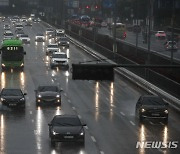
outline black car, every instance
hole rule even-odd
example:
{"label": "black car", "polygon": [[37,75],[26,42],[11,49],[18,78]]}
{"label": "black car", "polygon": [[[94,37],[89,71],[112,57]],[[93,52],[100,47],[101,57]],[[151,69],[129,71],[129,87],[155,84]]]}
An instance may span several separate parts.
{"label": "black car", "polygon": [[63,90],[58,90],[60,89],[56,86],[40,86],[36,89],[38,90],[35,90],[36,96],[36,104],[37,106],[42,105],[47,105],[51,104],[59,106],[61,105],[61,91]]}
{"label": "black car", "polygon": [[55,42],[57,43],[59,47],[69,47],[69,41],[67,37],[61,37]]}
{"label": "black car", "polygon": [[4,105],[11,108],[20,107],[25,108],[25,97],[26,93],[23,93],[21,89],[15,89],[7,88],[3,88],[0,95],[1,99],[2,106],[3,105]]}
{"label": "black car", "polygon": [[142,97],[141,95],[136,105],[136,113],[139,118],[140,122],[144,122],[142,121],[147,118],[148,119],[162,119],[166,124],[168,121],[168,103],[165,103],[161,97],[152,95],[143,95]]}
{"label": "black car", "polygon": [[48,125],[49,125],[49,136],[51,140],[51,144],[54,145],[55,145],[55,142],[72,142],[82,142],[80,143],[84,144],[85,138],[85,134],[84,127],[82,127],[87,125],[81,123],[80,119],[75,115],[56,115]]}

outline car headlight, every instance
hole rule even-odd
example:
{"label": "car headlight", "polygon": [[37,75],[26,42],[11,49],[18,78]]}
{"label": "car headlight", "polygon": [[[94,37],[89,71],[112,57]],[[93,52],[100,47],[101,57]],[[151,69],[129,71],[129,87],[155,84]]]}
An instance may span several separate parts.
{"label": "car headlight", "polygon": [[66,43],[69,44],[69,42]]}
{"label": "car headlight", "polygon": [[168,114],[168,110],[167,109],[163,111],[166,112],[164,113]]}
{"label": "car headlight", "polygon": [[141,112],[145,112],[146,110],[142,108],[141,111]]}
{"label": "car headlight", "polygon": [[24,66],[24,64],[23,62],[20,66],[22,66],[20,67]]}
{"label": "car headlight", "polygon": [[59,134],[57,132],[53,131],[52,130],[53,135]]}
{"label": "car headlight", "polygon": [[83,137],[84,133],[83,129],[80,133],[81,137],[82,135]]}
{"label": "car headlight", "polygon": [[5,67],[5,64],[2,63],[2,66]]}
{"label": "car headlight", "polygon": [[1,98],[1,101],[5,101],[5,99],[3,98]]}
{"label": "car headlight", "polygon": [[22,98],[21,97],[20,101],[24,101],[26,99]]}
{"label": "car headlight", "polygon": [[60,97],[59,93],[57,96],[56,94],[56,98],[59,98]]}
{"label": "car headlight", "polygon": [[38,97],[39,98],[43,97],[39,94]]}

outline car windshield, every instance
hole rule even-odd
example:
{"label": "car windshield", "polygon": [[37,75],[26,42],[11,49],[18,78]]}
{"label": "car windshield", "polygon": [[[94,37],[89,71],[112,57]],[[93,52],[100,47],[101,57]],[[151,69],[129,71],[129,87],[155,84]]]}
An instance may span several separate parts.
{"label": "car windshield", "polygon": [[54,54],[53,53],[52,58],[67,58],[67,55],[65,54]]}
{"label": "car windshield", "polygon": [[28,35],[21,35],[21,37],[28,37]]}
{"label": "car windshield", "polygon": [[144,97],[143,100],[143,105],[165,105],[164,101],[159,97]]}
{"label": "car windshield", "polygon": [[22,96],[22,93],[20,89],[3,89],[1,95],[4,96]]}
{"label": "car windshield", "polygon": [[57,117],[55,117],[52,122],[53,125],[56,126],[81,126],[81,122],[80,121],[77,117],[72,117],[74,116],[70,117],[65,117],[67,116],[63,117],[59,116]]}
{"label": "car windshield", "polygon": [[35,36],[45,36],[42,34],[38,34]]}
{"label": "car windshield", "polygon": [[5,36],[13,36],[13,34],[11,33],[5,33]]}
{"label": "car windshield", "polygon": [[63,41],[68,41],[68,40],[66,37],[62,37],[58,40]]}
{"label": "car windshield", "polygon": [[49,45],[46,47],[51,48],[58,48],[58,45]]}
{"label": "car windshield", "polygon": [[171,44],[176,45],[176,42],[171,42],[173,41],[169,42],[169,45],[173,45]]}
{"label": "car windshield", "polygon": [[54,32],[53,31],[55,30],[51,29],[47,29],[46,31]]}
{"label": "car windshield", "polygon": [[58,92],[58,88],[55,86],[40,86],[38,89],[39,92],[44,92],[49,91]]}

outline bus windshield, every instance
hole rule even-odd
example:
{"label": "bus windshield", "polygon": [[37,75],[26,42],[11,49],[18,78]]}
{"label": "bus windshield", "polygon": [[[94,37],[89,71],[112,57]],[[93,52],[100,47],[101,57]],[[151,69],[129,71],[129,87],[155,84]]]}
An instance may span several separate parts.
{"label": "bus windshield", "polygon": [[2,59],[6,61],[21,61],[22,60],[24,56],[23,47],[11,46],[12,47],[7,46],[9,47],[3,47],[2,50]]}

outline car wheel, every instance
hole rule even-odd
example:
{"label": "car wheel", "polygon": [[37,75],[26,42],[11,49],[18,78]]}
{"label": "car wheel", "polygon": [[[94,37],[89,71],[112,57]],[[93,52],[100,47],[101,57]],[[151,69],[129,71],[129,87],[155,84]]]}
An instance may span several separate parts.
{"label": "car wheel", "polygon": [[140,114],[139,116],[139,120],[142,124],[144,120],[144,119]]}
{"label": "car wheel", "polygon": [[51,146],[55,147],[53,146],[55,146],[55,140],[54,142],[51,138]]}
{"label": "car wheel", "polygon": [[57,107],[62,105],[60,104],[62,103],[57,103],[56,105]]}
{"label": "car wheel", "polygon": [[168,118],[165,118],[163,121],[164,124],[168,124]]}
{"label": "car wheel", "polygon": [[36,102],[36,106],[39,107],[40,105],[40,103],[38,102]]}

